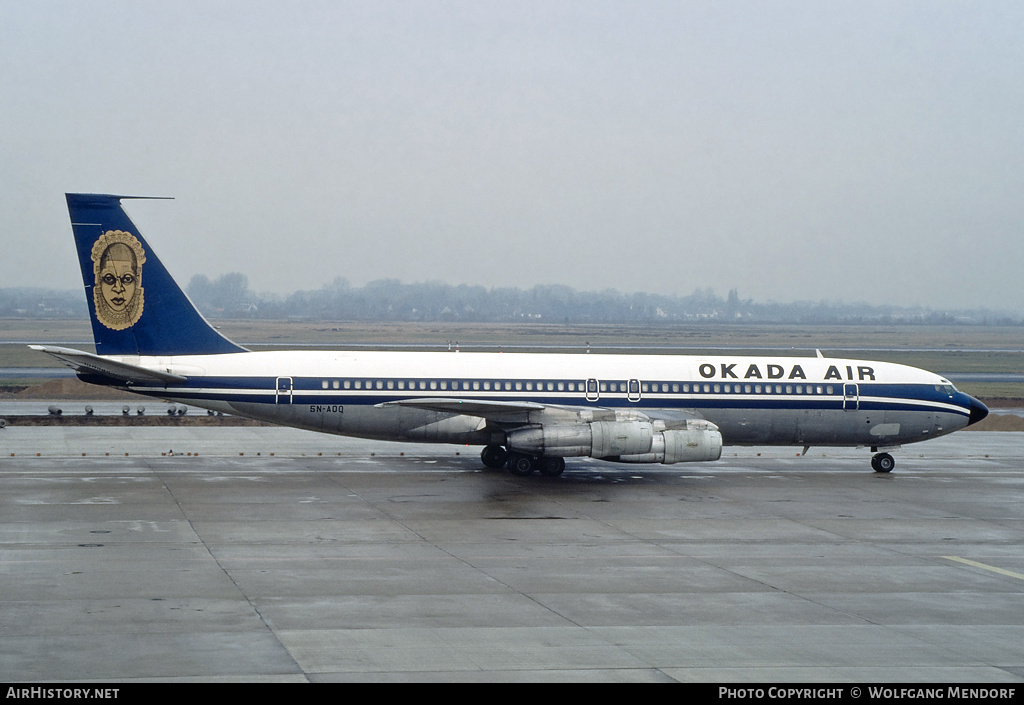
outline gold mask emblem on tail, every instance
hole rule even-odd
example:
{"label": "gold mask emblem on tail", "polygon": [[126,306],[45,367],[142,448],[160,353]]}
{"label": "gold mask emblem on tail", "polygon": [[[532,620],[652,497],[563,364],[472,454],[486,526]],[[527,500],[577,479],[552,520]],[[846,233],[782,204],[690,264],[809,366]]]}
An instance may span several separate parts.
{"label": "gold mask emblem on tail", "polygon": [[144,292],[141,281],[142,266],[145,261],[145,253],[137,238],[130,233],[122,231],[107,231],[98,238],[93,247],[91,255],[95,277],[93,295],[97,319],[105,326],[113,330],[123,330],[135,324],[142,314],[144,305]]}

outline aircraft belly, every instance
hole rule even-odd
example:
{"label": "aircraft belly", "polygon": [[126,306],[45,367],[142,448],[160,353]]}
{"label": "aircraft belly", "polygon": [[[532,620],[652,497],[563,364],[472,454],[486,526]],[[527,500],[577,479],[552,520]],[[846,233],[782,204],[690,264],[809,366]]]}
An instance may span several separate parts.
{"label": "aircraft belly", "polygon": [[842,446],[882,446],[906,444],[947,434],[964,427],[967,419],[954,413],[908,410],[879,411],[875,410],[783,409],[768,410],[760,409],[700,410],[709,421],[720,427],[724,445],[799,445]]}
{"label": "aircraft belly", "polygon": [[412,408],[333,404],[272,404],[236,403],[231,406],[240,415],[259,419],[273,423],[339,435],[388,440],[402,440],[424,442],[485,444],[491,441],[491,433],[484,430],[485,422],[482,418]]}
{"label": "aircraft belly", "polygon": [[770,411],[743,409],[709,409],[701,410],[701,414],[709,421],[719,427],[725,445],[753,445],[768,444],[772,442],[775,425],[783,419],[774,412]]}

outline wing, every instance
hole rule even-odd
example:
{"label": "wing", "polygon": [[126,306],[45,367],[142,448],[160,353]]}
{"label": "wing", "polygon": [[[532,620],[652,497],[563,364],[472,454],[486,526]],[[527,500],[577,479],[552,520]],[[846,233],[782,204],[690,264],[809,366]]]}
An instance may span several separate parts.
{"label": "wing", "polygon": [[699,421],[706,421],[706,417],[695,409],[680,409],[658,408],[648,409],[644,408],[642,413],[648,417],[651,421],[663,421],[669,424],[676,422]]}
{"label": "wing", "polygon": [[406,407],[452,414],[453,418],[475,419],[478,424],[473,431],[500,430],[505,434],[501,443],[515,456],[507,456],[506,451],[492,445],[485,449],[484,462],[491,467],[500,467],[507,457],[518,458],[520,472],[529,473],[537,461],[529,458],[557,458],[587,456],[624,462],[668,464],[716,460],[721,456],[722,438],[719,428],[694,410],[676,409],[649,409],[554,405],[525,401],[495,401],[453,398],[415,398],[380,403],[378,407]]}
{"label": "wing", "polygon": [[677,409],[615,409],[607,407],[547,404],[527,401],[492,401],[488,400],[434,397],[408,399],[385,402],[378,407],[401,406],[441,412],[480,417],[500,427],[511,428],[526,424],[547,423],[588,423],[594,421],[634,420],[641,421],[661,421],[668,427],[685,426],[687,421],[705,421],[705,417],[695,410]]}
{"label": "wing", "polygon": [[376,406],[384,408],[395,406],[408,407],[441,412],[480,417],[499,424],[512,424],[528,422],[530,413],[540,412],[546,409],[546,405],[528,401],[518,402],[486,401],[488,400],[449,398],[416,398],[385,402]]}

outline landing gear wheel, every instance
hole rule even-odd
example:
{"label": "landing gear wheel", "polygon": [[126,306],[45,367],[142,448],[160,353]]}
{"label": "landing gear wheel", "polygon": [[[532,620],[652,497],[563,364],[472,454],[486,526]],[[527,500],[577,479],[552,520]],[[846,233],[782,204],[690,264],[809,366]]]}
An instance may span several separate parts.
{"label": "landing gear wheel", "polygon": [[508,460],[508,453],[501,445],[489,445],[484,447],[481,453],[481,459],[485,466],[489,468],[496,469],[503,467]]}
{"label": "landing gear wheel", "polygon": [[561,475],[565,468],[565,462],[564,458],[558,457],[543,457],[539,459],[539,468],[542,475],[550,477],[555,477]]}
{"label": "landing gear wheel", "polygon": [[895,465],[895,460],[889,453],[879,453],[872,458],[871,465],[874,470],[879,473],[888,473],[892,471]]}
{"label": "landing gear wheel", "polygon": [[533,457],[517,453],[511,453],[508,462],[510,472],[515,475],[520,476],[528,476],[534,471],[536,463]]}

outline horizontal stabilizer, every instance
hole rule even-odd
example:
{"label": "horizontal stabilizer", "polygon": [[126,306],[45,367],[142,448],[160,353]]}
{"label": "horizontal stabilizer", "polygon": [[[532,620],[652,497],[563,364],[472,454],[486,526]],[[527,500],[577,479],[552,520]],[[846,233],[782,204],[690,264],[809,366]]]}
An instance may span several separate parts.
{"label": "horizontal stabilizer", "polygon": [[117,361],[87,352],[55,346],[29,345],[31,349],[44,352],[56,358],[80,374],[91,375],[100,375],[129,384],[145,383],[150,384],[156,382],[164,384],[185,382],[186,377]]}

